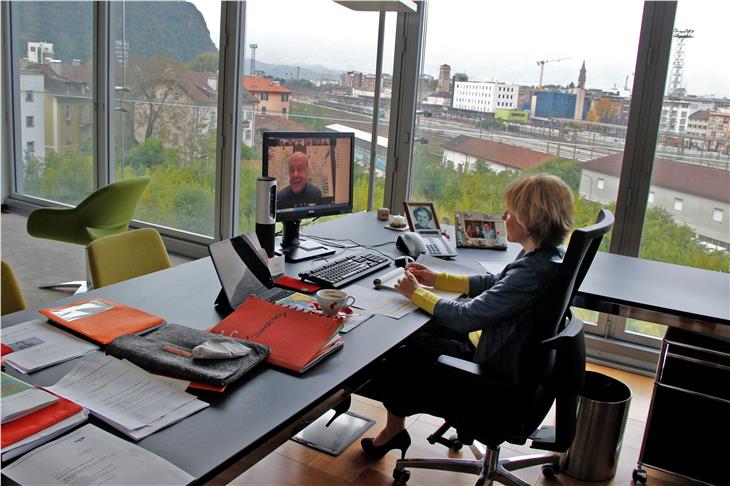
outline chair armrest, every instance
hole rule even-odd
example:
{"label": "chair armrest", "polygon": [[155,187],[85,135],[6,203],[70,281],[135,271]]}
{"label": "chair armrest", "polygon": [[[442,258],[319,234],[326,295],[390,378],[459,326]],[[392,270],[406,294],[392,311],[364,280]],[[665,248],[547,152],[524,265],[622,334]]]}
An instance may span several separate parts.
{"label": "chair armrest", "polygon": [[35,237],[76,244],[87,244],[83,241],[79,241],[78,235],[80,227],[76,208],[42,208],[34,211],[30,214],[27,220],[26,227],[29,234]]}
{"label": "chair armrest", "polygon": [[494,384],[500,384],[500,382],[485,374],[479,365],[473,362],[457,358],[447,355],[440,355],[437,361],[437,366],[454,375],[455,377],[477,381],[481,383]]}

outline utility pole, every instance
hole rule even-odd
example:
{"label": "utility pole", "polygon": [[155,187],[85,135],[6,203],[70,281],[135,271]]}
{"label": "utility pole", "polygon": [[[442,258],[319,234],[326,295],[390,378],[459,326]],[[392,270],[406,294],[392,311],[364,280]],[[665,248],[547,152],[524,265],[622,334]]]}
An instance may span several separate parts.
{"label": "utility pole", "polygon": [[258,46],[257,44],[253,43],[249,46],[251,50],[250,73],[250,75],[253,76],[255,75],[255,53]]}

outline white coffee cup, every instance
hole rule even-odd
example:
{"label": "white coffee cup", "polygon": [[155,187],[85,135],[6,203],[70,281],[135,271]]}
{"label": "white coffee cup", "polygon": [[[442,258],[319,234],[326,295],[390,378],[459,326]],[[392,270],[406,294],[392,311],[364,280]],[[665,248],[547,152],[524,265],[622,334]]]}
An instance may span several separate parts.
{"label": "white coffee cup", "polygon": [[348,296],[345,292],[334,289],[322,289],[315,294],[323,314],[327,316],[334,316],[342,309],[350,306],[355,303],[355,298],[352,296]]}

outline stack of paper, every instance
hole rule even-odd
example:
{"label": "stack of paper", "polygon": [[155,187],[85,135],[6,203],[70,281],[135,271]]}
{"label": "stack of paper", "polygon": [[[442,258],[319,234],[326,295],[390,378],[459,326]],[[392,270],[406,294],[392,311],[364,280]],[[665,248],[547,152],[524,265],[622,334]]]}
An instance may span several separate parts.
{"label": "stack of paper", "polygon": [[33,320],[3,328],[2,341],[11,349],[11,353],[4,355],[5,362],[22,373],[28,373],[84,355],[98,349],[97,346],[70,334],[40,320]]}
{"label": "stack of paper", "polygon": [[59,399],[53,395],[4,373],[0,373],[0,396],[2,400],[2,424],[12,421],[41,409],[54,403],[58,402]]}
{"label": "stack of paper", "polygon": [[161,429],[177,422],[209,405],[194,396],[184,392],[162,379],[149,373],[129,362],[107,356],[96,362],[81,361],[55,385],[46,389],[74,401],[89,409],[98,418],[114,427],[135,440],[139,440]]}
{"label": "stack of paper", "polygon": [[193,477],[173,464],[150,452],[89,424],[24,456],[12,464],[3,468],[3,474],[18,484],[73,485],[79,486],[113,484],[138,485],[161,484],[187,484],[193,481]]}
{"label": "stack of paper", "polygon": [[87,419],[88,412],[78,405],[62,398],[57,397],[3,373],[2,378],[2,423],[0,431],[2,460],[9,460],[25,452],[58,436]]}

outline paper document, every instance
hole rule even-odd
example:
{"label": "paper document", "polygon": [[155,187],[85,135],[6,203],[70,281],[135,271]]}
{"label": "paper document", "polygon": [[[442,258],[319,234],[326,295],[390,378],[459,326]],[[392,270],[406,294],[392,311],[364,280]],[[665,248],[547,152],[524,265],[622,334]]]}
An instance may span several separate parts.
{"label": "paper document", "polygon": [[190,402],[198,402],[197,409],[204,408],[207,404],[198,400],[193,395],[180,391],[174,386],[130,363],[108,356],[96,362],[81,361],[55,385],[47,388],[49,391],[65,397],[87,408],[95,415],[131,436],[131,431],[156,424],[164,417],[171,414]]}
{"label": "paper document", "polygon": [[3,343],[11,348],[13,352],[4,356],[5,362],[22,373],[28,373],[84,355],[98,349],[97,346],[70,334],[40,320],[32,320],[4,328],[2,334]]}
{"label": "paper document", "polygon": [[488,272],[492,274],[497,275],[505,268],[508,263],[499,262],[495,262],[479,261],[480,265]]}
{"label": "paper document", "polygon": [[82,408],[80,412],[35,433],[2,449],[2,460],[5,461],[12,459],[52,439],[61,435],[67,431],[73,429],[79,424],[84,422],[88,417],[88,410]]}
{"label": "paper document", "polygon": [[136,445],[119,438],[93,425],[89,424],[27,454],[3,469],[3,474],[20,484],[67,485],[79,486],[112,484],[139,485],[162,484],[187,484],[194,480],[192,476],[168,461]]}
{"label": "paper document", "polygon": [[[397,268],[377,278],[373,282],[374,286],[379,289],[394,290],[395,285],[404,275],[405,270],[402,268]],[[440,297],[453,300],[456,299],[462,295],[461,293],[425,287],[426,289]]]}
{"label": "paper document", "polygon": [[392,291],[379,291],[371,288],[367,288],[356,285],[350,285],[345,290],[348,294],[354,296],[356,300],[353,306],[367,311],[392,317],[398,319],[418,308],[410,300],[398,292]]}

